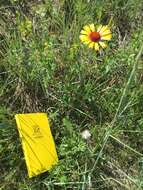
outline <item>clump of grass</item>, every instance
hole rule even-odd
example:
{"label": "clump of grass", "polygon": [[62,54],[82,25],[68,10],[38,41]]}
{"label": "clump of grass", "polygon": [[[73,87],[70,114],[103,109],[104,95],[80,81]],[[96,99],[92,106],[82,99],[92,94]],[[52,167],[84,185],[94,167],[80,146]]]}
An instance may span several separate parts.
{"label": "clump of grass", "polygon": [[[0,98],[1,102],[0,111],[0,151],[1,153],[0,158],[2,171],[0,177],[1,185],[1,189],[29,189],[33,190],[44,189],[71,189],[75,188],[80,189],[127,189],[138,190],[142,188],[142,169],[143,165],[142,158],[143,118],[142,99],[143,95],[142,90],[142,48],[141,50],[143,36],[142,19],[142,2],[129,0],[112,2],[103,0],[98,2],[90,1],[60,1],[56,0],[54,1],[41,1],[37,6],[36,2],[14,1],[6,5],[2,4],[0,11],[1,17],[5,26],[0,34],[2,51],[1,50],[0,81]],[[56,143],[59,159],[59,164],[52,169],[53,170],[29,180],[27,176],[25,164],[17,131],[15,126],[14,115],[20,112],[47,112],[49,116],[53,134]],[[108,23],[112,16],[111,26],[113,33],[113,39],[110,43],[109,48],[99,54],[88,49],[79,42],[79,33],[82,27],[88,23]],[[85,129],[90,130],[92,136],[88,141],[82,139],[81,132]]]}

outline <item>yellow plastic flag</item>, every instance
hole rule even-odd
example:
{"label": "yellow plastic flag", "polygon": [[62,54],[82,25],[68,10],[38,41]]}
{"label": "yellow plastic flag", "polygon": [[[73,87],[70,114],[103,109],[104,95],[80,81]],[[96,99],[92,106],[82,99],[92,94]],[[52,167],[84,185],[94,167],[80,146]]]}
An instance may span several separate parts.
{"label": "yellow plastic flag", "polygon": [[16,114],[15,117],[20,136],[22,140],[22,144],[26,163],[29,177],[32,177],[44,172],[50,169],[54,165],[58,162],[58,159],[56,151],[54,142],[49,125],[48,119],[46,114],[44,113],[30,113],[26,114]]}

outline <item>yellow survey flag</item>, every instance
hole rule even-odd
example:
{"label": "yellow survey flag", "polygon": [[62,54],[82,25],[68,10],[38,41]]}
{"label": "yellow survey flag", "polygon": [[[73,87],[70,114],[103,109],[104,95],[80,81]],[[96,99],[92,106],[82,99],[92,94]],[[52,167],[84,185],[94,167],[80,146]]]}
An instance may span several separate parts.
{"label": "yellow survey flag", "polygon": [[22,140],[22,144],[26,163],[29,177],[32,177],[44,172],[50,169],[54,165],[58,162],[58,158],[57,155],[54,141],[51,132],[47,116],[45,113],[29,113],[27,114],[16,114],[15,117],[21,140]]}

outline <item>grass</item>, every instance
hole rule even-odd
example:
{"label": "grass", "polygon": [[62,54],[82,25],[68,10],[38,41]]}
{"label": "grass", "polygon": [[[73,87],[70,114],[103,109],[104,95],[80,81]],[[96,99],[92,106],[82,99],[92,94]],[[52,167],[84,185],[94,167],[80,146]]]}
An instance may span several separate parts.
{"label": "grass", "polygon": [[[89,189],[124,190],[141,190],[143,186],[143,106],[142,102],[143,96],[143,78],[142,69],[143,43],[142,8],[143,4],[141,1],[125,0],[111,1],[107,0],[95,1],[78,0],[78,1],[69,0],[25,1],[12,0],[8,1],[1,1],[0,13],[1,17],[0,26],[0,79],[0,166],[1,170],[0,179],[0,190],[39,190],[74,189],[85,190]],[[59,159],[59,163],[49,172],[40,175],[29,180],[27,174],[25,163],[14,117],[15,113],[26,113],[29,112],[46,112],[49,117],[52,131],[56,144]],[[79,33],[83,26],[88,23],[103,24],[110,24],[113,33],[113,37],[107,49],[98,53],[81,44],[79,40]],[[81,133],[84,129],[88,129],[92,135],[88,141],[82,139]]]}

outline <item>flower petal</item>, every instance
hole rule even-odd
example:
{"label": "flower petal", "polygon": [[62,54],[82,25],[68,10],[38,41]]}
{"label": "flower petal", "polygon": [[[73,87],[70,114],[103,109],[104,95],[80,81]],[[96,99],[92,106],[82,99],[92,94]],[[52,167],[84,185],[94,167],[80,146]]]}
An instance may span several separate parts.
{"label": "flower petal", "polygon": [[91,31],[90,27],[87,25],[83,27],[86,32],[90,33]]}
{"label": "flower petal", "polygon": [[97,28],[97,32],[99,32],[101,30],[102,26],[103,25],[99,25]]}
{"label": "flower petal", "polygon": [[91,42],[88,37],[87,35],[80,35],[79,37],[82,42],[86,44],[89,44]]}
{"label": "flower petal", "polygon": [[92,42],[91,43],[90,42],[88,46],[90,47],[88,48],[94,48],[94,44],[96,43]]}
{"label": "flower petal", "polygon": [[102,48],[106,48],[107,46],[108,45],[104,42],[99,42],[99,43]]}
{"label": "flower petal", "polygon": [[80,35],[79,37],[82,42],[89,40],[88,36],[84,35]]}
{"label": "flower petal", "polygon": [[111,34],[111,30],[109,29],[107,29],[103,31],[101,36],[108,35],[106,34]]}
{"label": "flower petal", "polygon": [[108,40],[106,41],[111,40],[112,36],[111,32],[110,34],[107,34],[103,36],[101,36],[101,40]]}
{"label": "flower petal", "polygon": [[94,24],[90,24],[89,26],[92,32],[96,31],[95,30],[95,28]]}
{"label": "flower petal", "polygon": [[84,30],[80,30],[82,31],[79,33],[86,35],[88,35],[90,33]]}
{"label": "flower petal", "polygon": [[104,32],[109,29],[108,25],[106,25],[102,27],[99,32],[102,36]]}
{"label": "flower petal", "polygon": [[96,51],[99,51],[99,47],[98,43],[94,43],[94,47]]}

